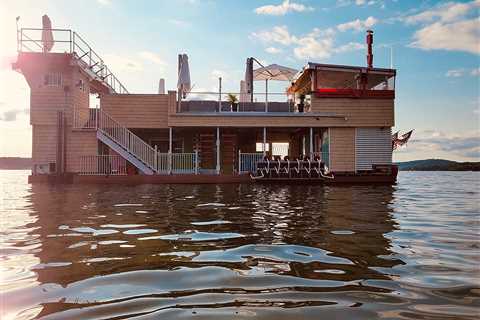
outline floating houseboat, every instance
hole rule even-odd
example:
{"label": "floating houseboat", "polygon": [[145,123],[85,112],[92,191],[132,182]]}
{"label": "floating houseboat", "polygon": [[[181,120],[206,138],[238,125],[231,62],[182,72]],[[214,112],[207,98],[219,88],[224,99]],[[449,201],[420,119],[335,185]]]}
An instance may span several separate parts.
{"label": "floating houseboat", "polygon": [[[372,42],[373,32],[367,32],[367,66],[335,65],[309,62],[298,72],[276,65],[254,67],[255,59],[247,59],[245,78],[238,93],[220,92],[193,92],[189,90],[188,60],[185,55],[179,55],[179,84],[177,90],[152,94],[137,94],[129,92],[96,52],[76,32],[66,29],[44,29],[22,28],[18,30],[18,56],[13,68],[23,74],[30,87],[30,121],[32,128],[32,151],[33,167],[29,182],[112,183],[234,183],[289,181],[320,183],[392,183],[396,181],[397,167],[392,164],[392,129],[394,125],[395,69],[373,68]],[[268,84],[268,80],[287,80],[285,91],[280,94],[253,92],[253,80]],[[89,105],[92,93],[99,101],[99,108]]]}

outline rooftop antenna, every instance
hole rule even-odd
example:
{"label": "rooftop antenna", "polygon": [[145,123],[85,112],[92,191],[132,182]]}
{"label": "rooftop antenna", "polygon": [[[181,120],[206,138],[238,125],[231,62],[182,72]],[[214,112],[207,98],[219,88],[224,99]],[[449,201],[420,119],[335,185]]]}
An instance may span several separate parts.
{"label": "rooftop antenna", "polygon": [[17,16],[16,19],[16,27],[17,43],[17,52],[21,51],[20,50],[19,37],[19,24],[20,16]]}
{"label": "rooftop antenna", "polygon": [[393,45],[387,45],[387,46],[390,50],[390,69],[393,69],[394,68],[393,61]]}

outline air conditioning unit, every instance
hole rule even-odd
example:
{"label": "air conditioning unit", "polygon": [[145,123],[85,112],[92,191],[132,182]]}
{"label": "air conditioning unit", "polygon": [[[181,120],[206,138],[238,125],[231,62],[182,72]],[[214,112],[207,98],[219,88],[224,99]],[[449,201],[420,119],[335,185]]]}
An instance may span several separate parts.
{"label": "air conditioning unit", "polygon": [[34,164],[33,169],[33,174],[35,175],[52,174],[56,172],[56,167],[54,162],[50,162],[52,163],[36,164]]}

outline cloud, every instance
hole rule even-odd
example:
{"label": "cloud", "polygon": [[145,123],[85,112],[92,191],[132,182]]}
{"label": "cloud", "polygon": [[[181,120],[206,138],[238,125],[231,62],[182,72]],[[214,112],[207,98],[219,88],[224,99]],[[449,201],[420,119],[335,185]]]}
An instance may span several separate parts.
{"label": "cloud", "polygon": [[278,48],[274,47],[268,47],[264,50],[268,53],[273,54],[278,54],[282,52],[282,50]]}
{"label": "cloud", "polygon": [[465,69],[450,69],[452,70],[448,70],[445,75],[447,76],[445,77],[462,77],[465,73]]}
{"label": "cloud", "polygon": [[265,42],[270,43],[270,42],[277,43],[287,46],[297,42],[297,40],[295,37],[291,36],[286,26],[275,26],[270,30],[266,30],[258,32],[253,32],[252,35],[255,38],[257,38]]}
{"label": "cloud", "polygon": [[438,5],[422,12],[402,18],[405,23],[410,25],[421,24],[422,26],[414,33],[412,43],[408,46],[425,50],[442,50],[461,51],[479,55],[480,53],[480,27],[480,19],[478,16],[478,9],[480,6],[480,0],[477,0],[466,3],[460,3],[450,2]]}
{"label": "cloud", "polygon": [[447,71],[445,75],[447,77],[462,77],[467,75],[474,76],[479,76],[480,74],[480,68],[475,68],[470,70],[463,68],[459,68],[455,69],[452,69]]}
{"label": "cloud", "polygon": [[277,26],[269,30],[265,30],[258,32],[251,33],[251,38],[256,38],[268,44],[275,44],[287,47],[292,47],[294,55],[297,59],[323,59],[328,58],[334,53],[341,53],[359,49],[364,47],[360,44],[352,42],[335,48],[335,30],[331,28],[323,30],[315,28],[309,33],[301,36],[296,36],[291,34],[286,26]]}
{"label": "cloud", "polygon": [[272,15],[281,16],[285,15],[289,12],[300,12],[311,11],[315,10],[311,7],[306,6],[302,4],[288,1],[290,0],[286,0],[278,5],[267,5],[256,8],[254,11],[256,14],[265,15]]}
{"label": "cloud", "polygon": [[166,63],[159,55],[149,51],[141,51],[143,52],[139,52],[139,56],[143,59],[155,64],[163,66],[167,64]]}
{"label": "cloud", "polygon": [[480,6],[480,1],[473,1],[468,3],[461,3],[449,2],[424,11],[420,13],[406,17],[404,20],[407,24],[413,24],[431,22],[435,21],[446,22],[452,22],[457,20],[467,15],[470,11],[476,7]]}
{"label": "cloud", "polygon": [[222,80],[226,80],[228,77],[226,72],[222,70],[217,69],[213,69],[210,75],[213,80],[218,80],[221,76]]}
{"label": "cloud", "polygon": [[97,1],[100,5],[107,6],[112,4],[112,1],[110,0],[97,0]]}
{"label": "cloud", "polygon": [[474,54],[480,54],[480,27],[480,18],[445,24],[444,23],[438,22],[428,25],[415,32],[413,38],[414,41],[409,46],[425,50],[440,50],[462,51]]}
{"label": "cloud", "polygon": [[336,27],[339,31],[344,32],[350,29],[351,29],[357,32],[362,31],[369,29],[379,21],[377,19],[371,16],[368,17],[368,18],[362,21],[363,20],[357,19],[346,23],[340,24]]}
{"label": "cloud", "polygon": [[352,51],[361,50],[365,49],[365,44],[360,43],[356,42],[350,42],[346,44],[338,47],[335,50],[336,53],[350,52]]}
{"label": "cloud", "polygon": [[124,56],[122,56],[114,54],[106,54],[104,59],[106,63],[110,68],[113,71],[121,71],[134,72],[138,72],[143,70],[143,65],[136,59]]}
{"label": "cloud", "polygon": [[336,5],[337,9],[339,7],[344,7],[352,5],[362,6],[366,6],[366,5],[370,6],[372,5],[379,4],[382,9],[385,8],[385,4],[383,0],[337,0]]}
{"label": "cloud", "polygon": [[187,21],[179,19],[169,19],[168,22],[176,26],[181,27],[189,27],[190,25],[191,24]]}
{"label": "cloud", "polygon": [[0,120],[8,122],[15,121],[16,121],[17,117],[17,115],[22,113],[27,114],[29,113],[29,109],[18,110],[16,109],[14,110],[10,110],[3,112],[4,113],[0,115]]}
{"label": "cloud", "polygon": [[480,157],[480,131],[473,131],[460,134],[456,133],[450,134],[441,131],[429,130],[422,131],[415,131],[409,144],[410,151],[419,151],[440,152],[450,153],[456,156],[471,158],[476,158]]}

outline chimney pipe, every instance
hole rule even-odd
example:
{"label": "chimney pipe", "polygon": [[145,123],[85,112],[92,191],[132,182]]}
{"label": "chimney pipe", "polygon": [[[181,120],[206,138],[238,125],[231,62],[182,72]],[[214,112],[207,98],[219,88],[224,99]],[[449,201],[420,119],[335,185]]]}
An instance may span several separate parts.
{"label": "chimney pipe", "polygon": [[371,30],[367,30],[366,40],[367,46],[367,66],[368,68],[372,68],[373,66],[373,53],[372,49],[373,41],[373,31]]}

